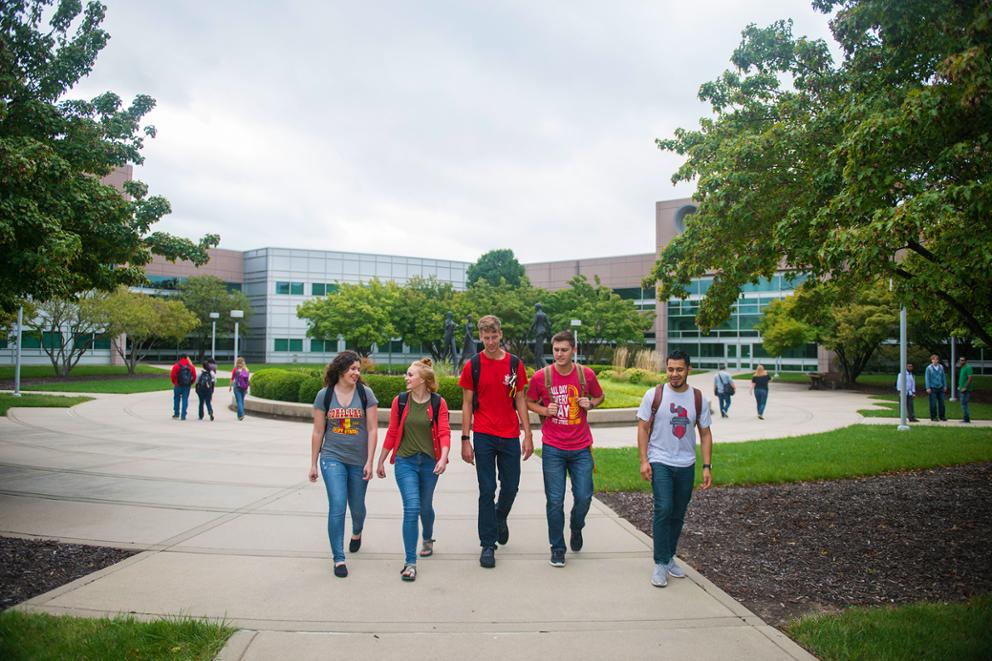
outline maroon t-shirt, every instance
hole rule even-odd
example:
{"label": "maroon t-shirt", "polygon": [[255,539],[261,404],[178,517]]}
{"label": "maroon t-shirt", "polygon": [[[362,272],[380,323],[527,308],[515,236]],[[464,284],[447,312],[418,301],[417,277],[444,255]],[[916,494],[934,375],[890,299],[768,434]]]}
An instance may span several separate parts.
{"label": "maroon t-shirt", "polygon": [[[479,382],[476,395],[478,403],[478,408],[473,415],[472,429],[476,432],[507,438],[519,438],[520,424],[515,406],[515,401],[511,394],[522,388],[526,382],[526,371],[522,362],[519,362],[515,380],[510,377],[510,354],[505,351],[502,360],[494,360],[486,357],[485,353],[480,353],[480,367]],[[474,390],[470,360],[463,367],[458,384],[463,388]]]}

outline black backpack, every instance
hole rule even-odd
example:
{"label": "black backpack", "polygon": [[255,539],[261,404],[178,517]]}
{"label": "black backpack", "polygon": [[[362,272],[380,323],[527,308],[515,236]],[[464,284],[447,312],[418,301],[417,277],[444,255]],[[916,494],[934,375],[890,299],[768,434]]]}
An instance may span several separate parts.
{"label": "black backpack", "polygon": [[[472,400],[473,412],[478,410],[478,387],[481,370],[481,359],[480,354],[476,353],[470,360],[473,388],[473,402]],[[514,397],[518,390],[516,382],[517,373],[520,362],[520,358],[510,352],[510,373],[511,377],[510,392],[511,405]]]}
{"label": "black backpack", "polygon": [[[440,403],[442,398],[438,393],[432,392],[430,396],[430,405],[432,413],[432,424],[436,429],[438,425]],[[398,396],[398,419],[402,421],[405,408],[409,399],[410,391],[403,391]]]}
{"label": "black backpack", "polygon": [[[360,381],[356,384],[363,411],[367,418],[368,399],[364,384]],[[326,424],[326,417],[329,410],[331,401],[333,394],[333,386],[328,386],[325,391],[323,402],[323,408],[325,416],[325,426]]]}
{"label": "black backpack", "polygon": [[187,387],[191,386],[193,382],[192,369],[189,364],[180,364],[180,366],[177,377],[177,385],[181,387]]}
{"label": "black backpack", "polygon": [[209,393],[214,387],[212,375],[208,370],[202,370],[197,379],[196,391],[203,393]]}

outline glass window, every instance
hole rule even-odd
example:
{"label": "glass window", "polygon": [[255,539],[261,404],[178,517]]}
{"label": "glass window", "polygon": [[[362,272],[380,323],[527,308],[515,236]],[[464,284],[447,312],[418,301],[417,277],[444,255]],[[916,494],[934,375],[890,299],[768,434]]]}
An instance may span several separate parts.
{"label": "glass window", "polygon": [[290,285],[290,295],[304,295],[304,282],[291,282]]}
{"label": "glass window", "polygon": [[303,348],[303,341],[301,338],[289,339],[289,351],[294,352],[302,352]]}
{"label": "glass window", "polygon": [[312,283],[312,296],[321,296],[325,295],[326,291],[326,285],[323,283]]}
{"label": "glass window", "polygon": [[283,281],[277,281],[276,286],[275,293],[278,295],[288,295],[290,292],[290,283]]}
{"label": "glass window", "polygon": [[282,338],[274,338],[274,351],[279,352],[284,352],[288,351],[288,339]]}
{"label": "glass window", "polygon": [[335,283],[327,283],[326,286],[326,292],[327,294],[331,294],[337,291],[339,286]]}

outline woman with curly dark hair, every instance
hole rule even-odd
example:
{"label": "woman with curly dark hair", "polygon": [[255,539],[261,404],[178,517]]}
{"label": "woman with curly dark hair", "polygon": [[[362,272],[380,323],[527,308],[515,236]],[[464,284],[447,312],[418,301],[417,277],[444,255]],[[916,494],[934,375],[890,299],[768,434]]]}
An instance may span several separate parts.
{"label": "woman with curly dark hair", "polygon": [[333,556],[335,576],[344,578],[348,575],[343,545],[346,506],[351,511],[352,531],[348,552],[355,553],[360,549],[366,512],[365,499],[368,482],[373,474],[373,463],[377,442],[377,400],[372,390],[362,382],[360,357],[354,351],[343,351],[325,368],[324,387],[318,393],[313,405],[313,423],[309,480],[315,482],[318,476],[318,464],[327,492],[329,506],[328,517],[328,534]]}

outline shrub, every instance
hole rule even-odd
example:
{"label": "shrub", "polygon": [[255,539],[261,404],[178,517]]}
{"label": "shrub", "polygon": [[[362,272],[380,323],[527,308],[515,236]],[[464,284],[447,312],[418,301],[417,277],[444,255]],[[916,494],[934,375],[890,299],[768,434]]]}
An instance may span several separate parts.
{"label": "shrub", "polygon": [[364,374],[362,379],[374,393],[379,403],[379,408],[389,408],[394,397],[405,390],[405,379],[401,376],[396,376],[376,374]]}
{"label": "shrub", "polygon": [[613,369],[605,369],[596,374],[599,379],[606,379],[614,381],[621,382],[625,380],[624,372],[618,372]]}
{"label": "shrub", "polygon": [[438,393],[447,401],[449,410],[460,410],[463,404],[463,390],[458,384],[458,378],[454,377],[441,377],[438,379],[439,387]]}
{"label": "shrub", "polygon": [[639,368],[633,367],[624,371],[624,380],[633,384],[656,385],[660,383],[664,380],[660,373]]}
{"label": "shrub", "polygon": [[588,364],[584,366],[590,369],[598,376],[605,370],[611,370],[613,366],[608,364]]}
{"label": "shrub", "polygon": [[293,402],[298,401],[299,388],[302,381],[310,376],[310,372],[304,371],[277,369],[263,369],[252,375],[251,392],[255,396],[268,399]]}
{"label": "shrub", "polygon": [[311,375],[302,380],[299,385],[297,397],[297,401],[304,403],[311,403],[316,399],[317,395],[323,386],[323,376]]}

